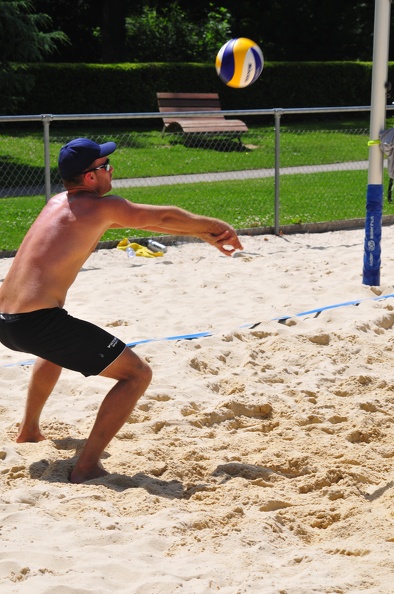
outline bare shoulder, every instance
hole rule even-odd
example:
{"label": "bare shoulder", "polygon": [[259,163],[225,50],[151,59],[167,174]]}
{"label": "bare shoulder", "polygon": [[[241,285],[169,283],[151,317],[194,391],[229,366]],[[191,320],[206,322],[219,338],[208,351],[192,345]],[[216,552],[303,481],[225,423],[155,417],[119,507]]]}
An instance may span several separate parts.
{"label": "bare shoulder", "polygon": [[116,195],[108,195],[100,196],[87,192],[82,192],[69,198],[70,209],[74,212],[80,213],[84,212],[88,213],[92,216],[102,214],[107,216],[122,210],[130,208],[131,204],[128,200]]}
{"label": "bare shoulder", "polygon": [[105,227],[134,227],[140,224],[141,215],[149,206],[134,203],[120,196],[113,194],[108,194],[101,196],[86,192],[81,192],[71,197],[70,202],[70,208],[76,219],[82,222],[88,219],[92,225],[95,221],[97,225]]}
{"label": "bare shoulder", "polygon": [[109,208],[110,210],[128,213],[134,212],[135,213],[148,208],[148,210],[150,206],[143,203],[134,202],[118,195],[113,194],[109,194],[101,197],[97,201],[105,208]]}
{"label": "bare shoulder", "polygon": [[108,194],[110,195],[105,195],[97,199],[97,207],[102,209],[109,213],[114,213],[112,214],[130,212],[135,209],[135,204],[128,200],[120,196],[113,194]]}
{"label": "bare shoulder", "polygon": [[102,202],[106,202],[110,204],[117,203],[131,203],[130,201],[118,195],[112,194],[106,194],[98,199]]}
{"label": "bare shoulder", "polygon": [[112,227],[132,227],[137,224],[136,218],[138,215],[140,205],[138,205],[118,195],[110,194],[112,195],[105,195],[98,200],[98,208],[104,220]]}

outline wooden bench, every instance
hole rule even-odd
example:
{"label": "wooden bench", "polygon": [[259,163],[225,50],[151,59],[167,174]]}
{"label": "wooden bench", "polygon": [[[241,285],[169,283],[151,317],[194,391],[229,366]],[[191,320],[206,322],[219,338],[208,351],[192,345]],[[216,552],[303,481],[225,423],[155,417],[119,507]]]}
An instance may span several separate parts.
{"label": "wooden bench", "polygon": [[[182,132],[186,134],[197,134],[206,133],[218,135],[223,134],[240,137],[241,134],[247,132],[248,128],[244,122],[238,119],[226,119],[223,115],[219,114],[217,116],[203,117],[204,116],[176,117],[163,117],[164,126],[162,132]],[[221,112],[220,100],[217,93],[167,93],[161,92],[156,94],[160,113],[179,112]]]}

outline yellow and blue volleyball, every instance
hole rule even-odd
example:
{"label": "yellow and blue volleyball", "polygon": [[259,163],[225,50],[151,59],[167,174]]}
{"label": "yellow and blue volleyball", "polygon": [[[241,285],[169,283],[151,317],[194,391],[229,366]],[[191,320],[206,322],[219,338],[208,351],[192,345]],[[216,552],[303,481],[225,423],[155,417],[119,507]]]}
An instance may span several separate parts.
{"label": "yellow and blue volleyball", "polygon": [[236,38],[230,40],[222,46],[217,55],[215,63],[217,73],[221,80],[227,85],[234,88],[242,88],[251,84],[257,80],[263,70],[264,60],[262,52],[259,46],[253,41],[247,38]]}

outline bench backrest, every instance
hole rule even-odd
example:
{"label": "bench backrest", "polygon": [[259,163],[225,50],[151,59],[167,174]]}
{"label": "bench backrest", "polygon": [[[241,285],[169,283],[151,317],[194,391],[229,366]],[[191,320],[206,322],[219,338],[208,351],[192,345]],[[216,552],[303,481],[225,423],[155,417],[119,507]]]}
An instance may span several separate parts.
{"label": "bench backrest", "polygon": [[220,100],[217,93],[166,93],[157,93],[158,106],[161,113],[170,112],[180,112],[185,111],[189,112],[194,111],[221,111]]}

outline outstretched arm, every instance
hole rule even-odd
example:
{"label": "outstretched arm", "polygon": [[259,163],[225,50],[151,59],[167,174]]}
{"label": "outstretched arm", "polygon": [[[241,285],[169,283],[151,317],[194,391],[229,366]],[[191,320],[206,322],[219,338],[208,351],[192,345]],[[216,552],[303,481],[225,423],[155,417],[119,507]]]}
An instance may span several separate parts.
{"label": "outstretched arm", "polygon": [[236,232],[230,225],[219,219],[198,215],[174,206],[157,206],[132,203],[122,199],[120,203],[115,198],[114,202],[117,220],[112,226],[119,227],[129,227],[137,229],[144,229],[155,232],[197,237],[216,247],[224,254],[230,256],[238,249],[243,249]]}

